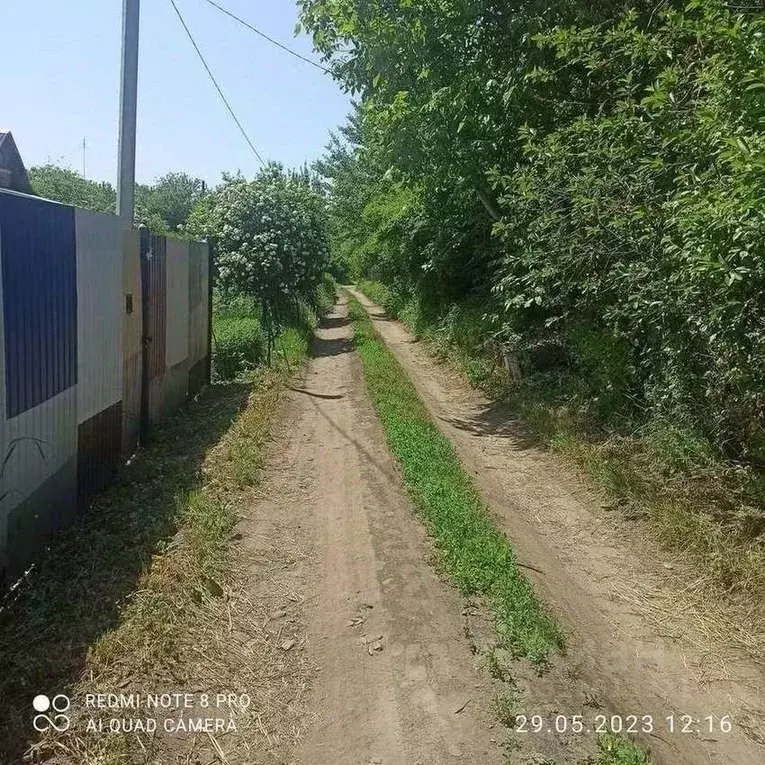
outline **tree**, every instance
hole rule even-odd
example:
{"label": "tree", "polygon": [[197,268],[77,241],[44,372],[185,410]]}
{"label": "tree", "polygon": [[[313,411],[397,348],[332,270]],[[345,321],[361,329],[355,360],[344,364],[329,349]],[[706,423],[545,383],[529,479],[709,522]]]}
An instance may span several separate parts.
{"label": "tree", "polygon": [[186,222],[192,209],[205,194],[205,185],[202,180],[181,172],[172,172],[163,176],[150,185],[136,185],[136,222],[145,224],[152,230],[175,232]]}
{"label": "tree", "polygon": [[114,213],[116,209],[116,193],[114,187],[106,182],[98,182],[87,180],[75,171],[50,164],[32,167],[28,172],[33,189],[39,196],[66,204],[108,213]]}
{"label": "tree", "polygon": [[189,217],[187,232],[210,239],[214,242],[217,285],[224,297],[244,296],[256,299],[260,306],[263,329],[266,335],[269,361],[278,330],[286,323],[301,301],[311,302],[328,262],[325,203],[321,196],[311,188],[303,173],[287,174],[280,165],[270,164],[252,182],[240,177],[227,177],[219,187],[199,201]]}
{"label": "tree", "polygon": [[360,100],[344,141],[335,138],[318,167],[327,180],[333,257],[444,314],[451,303],[469,300],[480,306],[488,328],[515,344],[521,358],[532,359],[536,347],[552,343],[565,347],[577,408],[609,427],[634,419],[664,418],[703,435],[727,457],[765,462],[765,322],[762,200],[765,196],[765,16],[722,0],[601,0],[430,0],[299,0],[302,22],[342,86]]}
{"label": "tree", "polygon": [[[193,208],[206,193],[204,181],[182,172],[171,172],[160,178],[152,184],[136,184],[135,207],[135,225],[143,224],[156,233],[175,233],[185,224]],[[34,191],[42,197],[66,204],[113,214],[116,210],[116,191],[110,183],[87,180],[73,170],[49,164],[29,169],[29,175]]]}

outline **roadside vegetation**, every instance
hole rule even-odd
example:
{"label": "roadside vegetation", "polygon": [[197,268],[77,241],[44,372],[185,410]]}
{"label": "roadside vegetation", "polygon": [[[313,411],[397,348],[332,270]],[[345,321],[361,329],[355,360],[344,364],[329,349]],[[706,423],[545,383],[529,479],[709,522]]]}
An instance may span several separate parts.
{"label": "roadside vegetation", "polygon": [[765,243],[761,200],[765,197],[765,15],[718,0],[607,2],[391,4],[372,2],[363,13],[329,0],[301,0],[302,20],[341,84],[358,97],[358,107],[317,166],[328,182],[332,259],[338,276],[355,282],[443,353],[459,358],[473,382],[507,403],[507,418],[522,416],[546,442],[576,459],[629,517],[649,515],[666,546],[694,557],[701,573],[698,585],[761,604],[765,590]]}
{"label": "roadside vegetation", "polygon": [[402,467],[405,483],[418,509],[437,543],[443,568],[465,595],[480,595],[487,599],[495,615],[497,628],[511,652],[542,665],[553,651],[564,649],[563,635],[552,617],[534,595],[531,585],[519,569],[514,553],[507,539],[494,525],[487,509],[460,463],[449,441],[436,428],[408,377],[384,344],[375,334],[370,321],[358,302],[352,299],[350,305],[357,349],[362,361],[367,387],[374,406],[381,420],[390,448]]}
{"label": "roadside vegetation", "polygon": [[[237,667],[226,625],[231,625],[231,543],[239,510],[260,478],[266,445],[284,393],[307,357],[310,339],[319,317],[334,304],[335,284],[325,273],[328,250],[323,228],[323,202],[305,173],[289,173],[272,164],[252,182],[237,177],[197,199],[185,214],[183,232],[210,239],[215,253],[213,384],[155,431],[113,486],[98,496],[87,512],[58,534],[21,584],[0,605],[0,690],[5,712],[0,721],[0,762],[19,762],[28,751],[34,760],[106,765],[119,762],[164,761],[162,737],[128,732],[86,731],[85,693],[141,693],[227,687],[230,692],[248,692],[260,682],[249,667]],[[72,698],[72,726],[68,732],[44,734],[38,741],[31,738],[32,697],[38,692],[63,693]],[[239,724],[258,726],[255,717]]]}
{"label": "roadside vegetation", "polygon": [[590,758],[590,763],[580,765],[636,765],[650,765],[650,756],[635,746],[630,741],[619,735],[609,733],[599,735],[597,744],[598,754],[596,758]]}
{"label": "roadside vegetation", "polygon": [[[227,576],[229,539],[235,519],[238,488],[256,479],[271,417],[277,405],[284,379],[284,369],[268,369],[256,374],[252,391],[246,384],[215,385],[157,430],[155,438],[123,472],[117,484],[100,495],[87,513],[57,535],[48,552],[38,561],[12,603],[5,603],[0,618],[0,689],[5,709],[0,730],[0,761],[19,762],[30,744],[31,697],[48,690],[69,695],[81,711],[85,693],[184,687],[198,646],[205,646],[204,631],[211,620],[220,619]],[[33,747],[42,760],[55,755],[74,763],[116,762],[128,752],[129,736],[96,734],[87,738],[75,719],[72,733],[45,737]],[[296,362],[306,345],[293,339],[289,346]]]}
{"label": "roadside vegetation", "polygon": [[270,163],[251,181],[239,176],[224,176],[224,181],[193,208],[184,227],[186,234],[208,240],[214,249],[215,279],[219,307],[226,315],[215,329],[220,330],[223,351],[233,348],[236,354],[236,338],[241,336],[246,343],[260,339],[261,351],[269,363],[281,329],[309,303],[315,299],[320,285],[333,289],[323,278],[329,259],[325,198],[315,186],[315,179],[307,172],[286,171],[280,164]]}
{"label": "roadside vegetation", "polygon": [[[754,521],[765,496],[765,478],[760,471],[725,462],[711,452],[708,444],[665,422],[646,422],[631,431],[607,429],[576,406],[575,380],[561,381],[557,376],[531,371],[519,384],[507,373],[500,350],[484,340],[488,333],[482,306],[468,303],[453,304],[444,317],[424,317],[415,298],[402,298],[379,282],[360,280],[360,290],[394,317],[401,319],[414,334],[423,339],[436,357],[456,364],[475,387],[500,404],[507,420],[519,419],[534,432],[539,441],[582,469],[605,495],[609,510],[618,510],[624,518],[649,518],[661,542],[671,551],[678,551],[696,561],[704,581],[733,597],[757,600],[765,590],[765,539]],[[760,638],[755,635],[742,636],[751,649],[757,650]]]}
{"label": "roadside vegetation", "polygon": [[[192,209],[208,193],[204,182],[183,172],[171,172],[149,184],[136,184],[135,194],[135,225],[145,225],[156,234],[172,233],[176,235],[180,233]],[[111,183],[87,179],[74,170],[52,164],[29,168],[29,178],[35,193],[44,198],[100,212],[111,213],[116,212],[116,190]]]}
{"label": "roadside vegetation", "polygon": [[[213,325],[213,379],[219,382],[230,381],[246,377],[260,365],[266,362],[267,341],[261,325],[262,312],[258,300],[238,295],[226,298],[216,291],[214,298]],[[288,324],[296,321],[304,325],[314,325],[316,317],[327,313],[334,303],[336,291],[335,282],[329,274],[324,274],[312,300],[294,306],[293,317],[287,317]],[[282,358],[289,357],[288,351],[284,348],[285,334],[275,338],[276,355]]]}
{"label": "roadside vegetation", "polygon": [[[408,376],[374,329],[370,319],[358,301],[352,298],[349,303],[356,347],[362,362],[367,389],[383,427],[389,447],[401,467],[405,485],[437,547],[440,567],[465,596],[483,600],[491,610],[501,645],[514,659],[527,658],[542,673],[555,654],[565,652],[565,637],[554,618],[536,596],[530,583],[523,573],[510,543],[492,521],[490,513],[461,464],[450,442],[436,427]],[[647,755],[625,737],[608,734],[597,738],[598,755],[582,762],[603,765],[642,765],[649,762]],[[500,664],[493,649],[487,657],[488,671],[494,678],[508,682],[512,693],[505,691],[496,698],[495,713],[501,724],[513,729],[518,708],[511,668]]]}

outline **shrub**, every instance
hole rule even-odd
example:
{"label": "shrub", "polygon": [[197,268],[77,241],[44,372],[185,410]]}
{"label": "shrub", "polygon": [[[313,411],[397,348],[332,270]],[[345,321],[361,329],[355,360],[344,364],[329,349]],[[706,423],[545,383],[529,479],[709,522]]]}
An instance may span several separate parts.
{"label": "shrub", "polygon": [[288,324],[298,302],[312,302],[328,261],[323,199],[302,176],[286,173],[280,165],[267,165],[255,179],[249,182],[240,177],[228,178],[195,209],[188,228],[197,236],[205,235],[213,241],[215,249],[216,282],[226,300],[241,295],[256,301],[260,309],[260,321],[268,359],[279,332]]}
{"label": "shrub", "polygon": [[255,368],[264,356],[264,341],[259,320],[253,316],[229,318],[219,316],[215,318],[214,327],[213,376],[217,381],[230,381]]}
{"label": "shrub", "polygon": [[329,273],[325,273],[316,289],[314,300],[314,304],[317,311],[320,315],[324,314],[330,311],[335,303],[337,292],[335,280]]}

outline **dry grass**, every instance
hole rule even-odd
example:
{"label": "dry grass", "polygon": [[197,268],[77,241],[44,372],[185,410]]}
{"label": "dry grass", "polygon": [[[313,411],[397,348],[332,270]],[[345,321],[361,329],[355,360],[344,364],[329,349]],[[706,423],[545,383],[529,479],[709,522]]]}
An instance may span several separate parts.
{"label": "dry grass", "polygon": [[710,460],[704,464],[682,464],[675,452],[682,437],[672,433],[673,440],[654,436],[612,437],[597,441],[580,440],[569,428],[559,424],[549,442],[556,450],[585,470],[601,490],[618,502],[623,515],[648,518],[657,538],[666,548],[696,561],[705,583],[732,596],[744,594],[759,602],[765,594],[765,535],[762,531],[763,509],[758,506],[759,476],[754,468],[726,464]]}
{"label": "dry grass", "polygon": [[[157,437],[124,472],[118,484],[100,496],[90,511],[58,536],[15,600],[0,615],[0,691],[5,713],[0,724],[0,762],[46,762],[90,764],[196,762],[196,752],[214,753],[203,761],[224,763],[232,741],[266,752],[277,747],[293,725],[289,709],[300,704],[299,672],[291,671],[267,635],[268,601],[252,602],[240,574],[233,572],[231,550],[239,508],[250,500],[259,476],[272,422],[290,378],[307,352],[305,335],[289,330],[283,346],[291,364],[256,373],[251,385],[214,386],[159,430]],[[234,705],[215,710],[187,709],[185,715],[236,720],[237,734],[194,734],[178,739],[168,735],[87,732],[87,717],[153,717],[155,711],[84,710],[85,693],[250,693],[253,702],[245,710]],[[33,695],[64,693],[72,698],[70,731],[36,737],[31,727]],[[283,561],[273,560],[271,567],[283,567]]]}

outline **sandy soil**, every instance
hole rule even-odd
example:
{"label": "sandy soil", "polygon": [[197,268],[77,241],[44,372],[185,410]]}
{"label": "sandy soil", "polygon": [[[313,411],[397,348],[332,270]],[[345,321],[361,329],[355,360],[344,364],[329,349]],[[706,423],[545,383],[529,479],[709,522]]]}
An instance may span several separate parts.
{"label": "sandy soil", "polygon": [[313,577],[307,589],[307,651],[319,669],[311,705],[316,717],[294,759],[304,764],[429,763],[500,763],[502,758],[484,699],[491,698],[464,637],[461,597],[436,577],[427,560],[429,545],[410,507],[385,446],[381,429],[364,393],[359,360],[353,352],[345,307],[341,304],[317,335],[314,359],[304,389],[294,395],[301,414],[297,425],[303,460],[309,464],[311,490],[302,512],[313,530]]}
{"label": "sandy soil", "polygon": [[[517,424],[497,415],[492,404],[446,367],[438,364],[399,322],[393,321],[360,293],[352,291],[372,316],[375,327],[411,377],[443,433],[452,441],[498,520],[514,544],[538,592],[550,604],[570,636],[567,656],[556,663],[552,675],[568,675],[595,704],[624,715],[654,715],[655,732],[642,737],[657,763],[713,763],[736,765],[765,762],[765,676],[762,665],[722,641],[689,612],[688,599],[679,588],[676,573],[670,582],[665,556],[649,543],[648,530],[637,521],[629,525],[604,510],[603,505],[552,456],[537,449]],[[734,725],[731,733],[703,733],[706,715],[730,715]],[[688,733],[670,733],[666,716],[674,714],[679,729],[681,714],[692,716]],[[580,712],[565,707],[575,695],[570,687],[560,698],[560,713]]]}
{"label": "sandy soil", "polygon": [[495,686],[467,639],[463,598],[437,576],[428,561],[433,549],[415,516],[384,442],[384,436],[365,393],[360,362],[353,349],[346,305],[342,301],[318,331],[306,380],[291,391],[281,431],[271,451],[258,499],[244,509],[235,535],[236,605],[231,631],[234,665],[247,655],[247,685],[259,718],[239,736],[231,735],[220,741],[225,759],[203,740],[195,751],[199,763],[307,765],[446,765],[459,762],[493,765],[504,762],[505,730],[495,720],[491,707]]}

